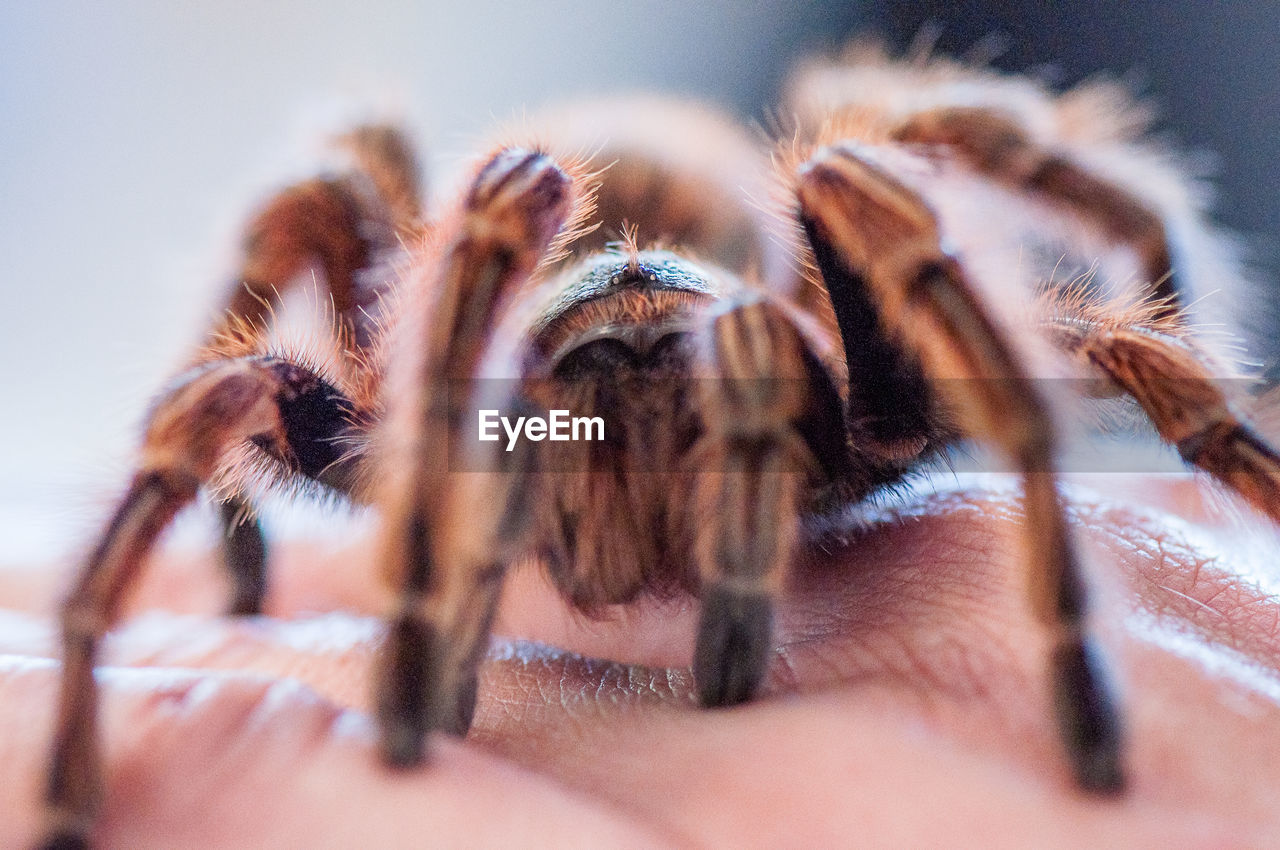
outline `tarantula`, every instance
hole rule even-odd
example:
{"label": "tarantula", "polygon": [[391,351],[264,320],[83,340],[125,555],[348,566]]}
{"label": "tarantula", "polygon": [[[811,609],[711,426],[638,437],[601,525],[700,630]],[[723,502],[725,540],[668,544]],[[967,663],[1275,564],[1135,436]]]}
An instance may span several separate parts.
{"label": "tarantula", "polygon": [[[774,181],[754,140],[704,108],[652,100],[592,105],[548,116],[533,147],[504,145],[485,158],[456,205],[425,221],[412,148],[396,128],[364,125],[336,139],[348,165],[282,190],[248,222],[235,286],[201,357],[162,394],[150,414],[137,472],[63,608],[64,668],[47,798],[50,847],[87,843],[100,787],[95,727],[94,653],[160,532],[205,487],[220,499],[235,613],[258,612],[265,589],[265,546],[248,495],[256,475],[295,478],[382,512],[382,561],[399,594],[379,663],[377,701],[383,759],[396,766],[419,763],[430,730],[466,734],[476,702],[477,675],[507,565],[533,553],[566,599],[585,612],[650,593],[691,593],[703,601],[692,667],[703,706],[729,706],[755,695],[771,656],[772,607],[817,518],[881,493],[962,438],[988,443],[1006,456],[1023,480],[1030,601],[1054,641],[1049,664],[1062,739],[1081,789],[1115,794],[1124,788],[1121,714],[1084,625],[1090,599],[1055,481],[1058,391],[1044,376],[1081,375],[1092,392],[1130,395],[1167,443],[1271,517],[1280,519],[1280,458],[1239,418],[1215,380],[1222,366],[1191,334],[1185,295],[1211,244],[1204,230],[1183,226],[1195,213],[1180,173],[1135,136],[1132,109],[1100,85],[1056,97],[1034,82],[941,61],[904,63],[865,53],[799,73],[788,105],[797,118],[777,154]],[[339,358],[330,369],[268,348],[274,308],[304,270],[317,271],[332,301]],[[485,412],[543,415],[560,410],[603,422],[601,440],[555,441],[526,425],[524,440],[485,440]],[[1063,257],[1096,257],[1118,286],[1057,285],[1054,270]],[[608,135],[592,160],[563,153]]]}

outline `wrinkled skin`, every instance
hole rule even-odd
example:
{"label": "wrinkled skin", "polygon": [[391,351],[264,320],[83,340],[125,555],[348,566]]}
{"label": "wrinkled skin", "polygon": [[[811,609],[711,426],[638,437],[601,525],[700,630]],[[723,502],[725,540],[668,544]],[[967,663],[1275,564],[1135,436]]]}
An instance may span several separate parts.
{"label": "wrinkled skin", "polygon": [[[641,846],[955,846],[1257,846],[1280,834],[1280,614],[1277,534],[1241,509],[1177,476],[1096,476],[1068,484],[1075,527],[1085,541],[1098,600],[1092,623],[1114,666],[1127,707],[1129,792],[1118,800],[1089,799],[1074,789],[1052,723],[1043,658],[1049,642],[1030,614],[1018,558],[1018,500],[995,478],[960,487],[948,479],[836,536],[798,571],[778,622],[779,651],[762,700],[727,712],[695,710],[688,666],[698,609],[684,600],[641,605],[599,623],[571,614],[531,567],[512,575],[482,677],[479,710],[467,743],[436,737],[427,769],[395,774],[378,763],[366,706],[383,605],[364,537],[339,545],[293,544],[278,549],[268,616],[239,622],[212,615],[225,592],[207,558],[172,550],[159,554],[125,624],[107,643],[102,685],[108,795],[97,835],[103,847],[404,846],[414,844]],[[28,846],[37,834],[37,802],[56,682],[51,611],[66,573],[13,567],[1,573],[0,670],[0,846]]]}

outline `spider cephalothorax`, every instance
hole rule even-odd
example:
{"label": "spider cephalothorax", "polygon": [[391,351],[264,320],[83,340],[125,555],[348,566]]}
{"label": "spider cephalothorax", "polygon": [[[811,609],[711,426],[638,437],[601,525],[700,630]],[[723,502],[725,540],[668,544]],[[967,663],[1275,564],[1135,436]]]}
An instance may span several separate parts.
{"label": "spider cephalothorax", "polygon": [[[378,707],[384,759],[402,765],[420,762],[429,730],[467,731],[475,705],[477,673],[507,565],[536,555],[563,596],[586,612],[648,594],[695,594],[703,604],[693,663],[701,703],[718,707],[752,698],[770,661],[773,601],[809,541],[806,524],[827,511],[870,498],[961,437],[986,442],[1005,456],[1024,482],[1025,558],[1033,605],[1052,638],[1049,666],[1064,743],[1083,789],[1115,793],[1123,788],[1121,718],[1083,623],[1089,600],[1055,483],[1057,390],[1038,376],[1076,374],[1132,398],[1180,453],[1276,518],[1280,460],[1233,413],[1180,304],[1187,276],[1212,258],[1172,268],[1170,258],[1203,252],[1207,236],[1174,246],[1169,224],[1193,215],[1178,174],[1125,132],[1113,98],[1086,92],[1055,98],[1033,83],[948,64],[905,65],[865,56],[808,70],[795,89],[796,133],[778,153],[781,232],[770,238],[763,194],[769,168],[751,139],[701,108],[655,101],[588,106],[546,119],[540,145],[502,147],[483,161],[457,205],[424,225],[409,147],[394,129],[367,126],[341,138],[350,166],[281,191],[250,223],[229,307],[200,363],[183,374],[152,410],[138,472],[64,609],[65,668],[48,799],[52,836],[86,839],[98,791],[92,668],[97,641],[117,616],[120,597],[166,523],[204,487],[219,494],[228,531],[224,555],[236,582],[235,612],[257,610],[264,590],[264,546],[242,486],[251,469],[293,476],[379,509],[383,524],[381,559],[399,594],[378,672]],[[271,310],[301,271],[317,270],[331,294],[342,357],[332,372],[264,349]],[[545,439],[547,426],[485,439],[485,412],[517,419],[565,412],[600,429],[578,439]],[[1093,279],[1131,282],[1108,293],[1052,290],[1063,257],[1103,263]],[[596,173],[556,152],[605,140]],[[1127,167],[1160,183],[1151,193],[1125,181]],[[601,234],[630,222],[620,243]]]}

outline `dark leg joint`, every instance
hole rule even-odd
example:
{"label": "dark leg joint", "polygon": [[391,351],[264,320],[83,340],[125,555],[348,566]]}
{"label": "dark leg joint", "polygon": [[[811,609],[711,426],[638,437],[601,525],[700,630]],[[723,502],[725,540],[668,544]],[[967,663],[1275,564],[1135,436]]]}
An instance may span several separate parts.
{"label": "dark leg joint", "polygon": [[1207,427],[1177,442],[1176,449],[1185,462],[1195,465],[1200,463],[1206,451],[1213,447],[1219,446],[1248,435],[1245,427],[1238,422],[1230,421],[1213,422]]}
{"label": "dark leg joint", "polygon": [[850,269],[823,235],[815,220],[805,218],[804,224],[832,305],[846,356],[848,375],[847,416],[854,440],[868,437],[883,445],[909,444],[913,440],[919,441],[930,431],[929,412],[932,408],[932,392],[916,358],[884,328],[863,273]]}
{"label": "dark leg joint", "polygon": [[406,544],[408,553],[408,573],[405,577],[405,590],[418,596],[424,594],[429,590],[433,574],[431,552],[430,528],[425,518],[425,509],[419,504],[415,502],[409,521]]}
{"label": "dark leg joint", "polygon": [[348,454],[346,438],[350,437],[356,415],[353,404],[338,389],[309,370],[289,361],[278,359],[266,361],[281,384],[276,398],[287,444],[285,448],[259,444],[265,450],[278,456],[284,462],[306,476],[342,493],[351,493],[355,476],[354,462]]}
{"label": "dark leg joint", "polygon": [[1100,794],[1117,794],[1124,790],[1125,780],[1120,764],[1121,728],[1110,685],[1097,650],[1076,636],[1054,649],[1052,666],[1054,700],[1062,737],[1067,748],[1078,784],[1084,790]]}
{"label": "dark leg joint", "polygon": [[744,702],[754,697],[767,669],[772,638],[772,599],[764,592],[747,592],[714,586],[705,596],[694,658],[694,672],[700,703],[706,707],[728,706]]}

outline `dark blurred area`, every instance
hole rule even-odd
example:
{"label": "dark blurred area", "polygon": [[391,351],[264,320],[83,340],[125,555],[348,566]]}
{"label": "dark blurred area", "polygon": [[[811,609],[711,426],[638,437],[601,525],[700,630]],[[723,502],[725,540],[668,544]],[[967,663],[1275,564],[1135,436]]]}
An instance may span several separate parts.
{"label": "dark blurred area", "polygon": [[1262,360],[1270,379],[1280,379],[1280,309],[1280,145],[1276,131],[1280,107],[1280,4],[1273,2],[1166,2],[1147,0],[1047,3],[1030,0],[976,0],[960,3],[937,0],[885,0],[868,8],[870,30],[880,32],[892,46],[902,50],[919,36],[935,37],[937,51],[961,57],[976,50],[1002,70],[1035,73],[1058,86],[1067,86],[1101,72],[1116,77],[1157,107],[1158,120],[1154,130],[1180,149],[1207,159],[1217,193],[1212,209],[1214,220],[1241,237],[1258,287],[1258,308],[1244,317],[1256,358]]}

